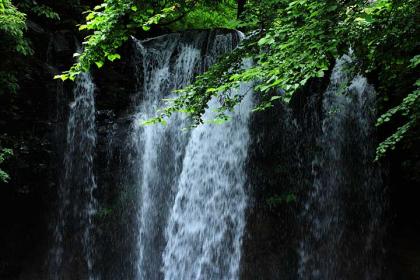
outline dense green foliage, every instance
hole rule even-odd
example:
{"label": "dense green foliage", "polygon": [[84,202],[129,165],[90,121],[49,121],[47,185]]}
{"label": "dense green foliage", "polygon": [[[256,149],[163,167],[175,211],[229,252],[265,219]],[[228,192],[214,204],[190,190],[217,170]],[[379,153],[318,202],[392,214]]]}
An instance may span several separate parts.
{"label": "dense green foliage", "polygon": [[[237,49],[224,57],[204,74],[197,78],[194,84],[179,91],[178,97],[168,101],[167,106],[157,113],[157,117],[148,123],[162,121],[176,111],[189,114],[195,125],[200,124],[209,99],[216,97],[222,101],[217,120],[226,120],[225,112],[232,109],[242,98],[233,89],[244,81],[255,81],[255,92],[259,101],[256,111],[271,107],[273,102],[278,99],[288,102],[294,93],[312,79],[321,79],[332,66],[336,58],[352,50],[357,58],[355,70],[366,75],[378,91],[383,114],[378,120],[378,126],[390,123],[391,127],[400,127],[379,146],[377,150],[378,159],[405,136],[417,130],[419,117],[418,60],[418,28],[419,0],[378,0],[324,1],[306,0],[287,1],[281,0],[248,0],[242,15],[236,19],[239,1],[190,0],[172,1],[106,0],[86,12],[86,21],[78,27],[85,35],[82,49],[75,54],[79,61],[59,77],[64,80],[73,79],[81,72],[89,71],[93,65],[100,68],[108,61],[119,59],[118,49],[133,35],[140,36],[155,30],[181,30],[193,28],[238,28],[246,32],[248,36]],[[0,45],[0,53],[4,58],[0,63],[0,93],[18,91],[18,79],[13,58],[30,55],[32,51],[25,35],[25,13],[57,21],[61,17],[47,4],[26,0],[20,1],[0,0],[0,38],[5,44]],[[246,69],[242,66],[245,57],[253,59],[253,66]],[[79,1],[71,1],[70,5],[80,5]]]}
{"label": "dense green foliage", "polygon": [[[416,18],[420,11],[418,1],[402,1],[380,0],[374,2],[358,1],[299,1],[290,2],[270,1],[261,1],[267,6],[258,8],[250,2],[248,12],[245,18],[245,26],[258,29],[255,35],[244,41],[243,45],[203,75],[191,86],[180,91],[180,95],[169,104],[154,121],[160,121],[177,111],[188,112],[197,124],[202,122],[202,116],[210,98],[215,96],[223,101],[219,111],[219,118],[225,118],[224,112],[232,109],[242,97],[229,93],[229,89],[236,87],[241,81],[257,80],[255,91],[261,102],[255,110],[262,110],[272,106],[273,101],[280,98],[288,102],[293,94],[311,79],[324,77],[324,72],[331,68],[335,58],[348,52],[351,47],[358,59],[356,66],[357,71],[376,78],[375,84],[383,101],[404,96],[403,102],[380,117],[378,125],[388,121],[394,114],[401,113],[409,120],[379,146],[377,152],[379,159],[389,148],[393,149],[411,127],[415,126],[420,115],[418,90],[412,87],[417,78],[416,71],[418,56],[411,58],[416,54],[419,35]],[[255,65],[245,70],[241,66],[244,57],[251,57]],[[271,15],[266,13],[258,13],[258,9],[273,11]]]}
{"label": "dense green foliage", "polygon": [[208,4],[204,3],[197,3],[191,11],[187,13],[182,17],[168,26],[172,30],[200,29],[223,28],[235,29],[238,26],[239,22],[236,18],[237,13],[235,1],[220,1],[220,2]]}
{"label": "dense green foliage", "polygon": [[[78,58],[78,62],[69,70],[58,76],[63,80],[69,79],[74,80],[79,73],[88,71],[92,65],[96,64],[97,68],[101,68],[107,60],[112,61],[121,57],[116,51],[124,42],[128,40],[129,36],[136,33],[139,29],[143,31],[148,31],[155,25],[171,27],[171,24],[173,29],[179,29],[187,27],[204,28],[220,27],[220,22],[224,23],[229,27],[234,27],[231,16],[232,14],[232,1],[195,1],[191,0],[179,1],[150,1],[150,2],[130,0],[121,1],[117,0],[106,0],[101,4],[96,6],[91,10],[87,11],[86,23],[81,25],[78,29],[92,32],[85,37],[83,52],[74,54]],[[228,11],[224,16],[220,16],[219,13]],[[193,26],[188,20],[194,21]]]}
{"label": "dense green foliage", "polygon": [[[392,108],[382,115],[378,120],[377,125],[381,125],[391,120],[391,118],[398,114],[400,114],[405,117],[408,121],[403,125],[398,128],[397,131],[390,136],[381,143],[379,145],[377,149],[377,159],[384,155],[388,149],[395,149],[396,144],[406,135],[408,131],[417,125],[418,120],[420,116],[420,79],[417,79],[415,83],[415,87],[414,91],[410,93],[404,98],[400,104]],[[420,62],[420,56],[416,55],[411,61],[413,63],[409,66],[415,70],[417,68]]]}
{"label": "dense green foliage", "polygon": [[12,4],[10,0],[0,0],[0,41],[2,42],[0,46],[0,54],[2,58],[0,62],[0,84],[2,85],[0,88],[0,95],[6,92],[16,92],[18,88],[17,75],[13,60],[9,59],[11,57],[15,57],[18,55],[28,55],[32,53],[27,40],[24,35],[26,28],[26,14],[21,12]]}
{"label": "dense green foliage", "polygon": [[2,39],[10,41],[9,48],[23,54],[29,54],[30,52],[28,44],[24,36],[24,30],[26,29],[26,25],[25,21],[27,15],[17,10],[17,8],[12,4],[10,0],[1,0],[0,5],[0,28]]}

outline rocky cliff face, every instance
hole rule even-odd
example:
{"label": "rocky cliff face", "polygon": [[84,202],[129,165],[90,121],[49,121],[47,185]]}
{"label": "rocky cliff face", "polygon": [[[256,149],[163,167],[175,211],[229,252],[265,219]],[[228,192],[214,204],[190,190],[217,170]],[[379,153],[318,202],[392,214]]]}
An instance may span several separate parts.
{"label": "rocky cliff face", "polygon": [[[327,79],[323,81],[314,81],[294,97],[290,107],[278,103],[273,107],[262,113],[254,114],[251,122],[252,138],[248,163],[252,198],[248,212],[247,228],[244,240],[244,253],[242,261],[242,279],[296,279],[298,263],[298,257],[296,250],[299,246],[300,231],[299,217],[302,205],[302,199],[307,193],[307,189],[311,182],[311,168],[310,163],[315,151],[313,144],[320,130],[320,124],[319,119],[321,111],[322,92],[325,90]],[[308,133],[302,133],[304,129]]]}
{"label": "rocky cliff face", "polygon": [[1,222],[0,245],[2,249],[0,253],[0,279],[16,279],[25,271],[38,270],[43,264],[43,258],[48,241],[47,236],[51,203],[54,199],[54,191],[56,186],[60,153],[60,130],[64,125],[64,118],[66,105],[65,94],[70,85],[63,85],[52,80],[53,75],[69,63],[69,58],[74,48],[74,40],[73,33],[65,30],[56,32],[45,30],[35,23],[29,22],[29,36],[33,38],[34,56],[28,58],[24,63],[20,78],[20,89],[16,95],[1,95],[0,120],[2,144],[13,149],[15,156],[5,165],[12,178],[8,184],[0,184],[0,218]]}
{"label": "rocky cliff face", "polygon": [[[0,184],[0,279],[47,279],[48,273],[46,262],[51,239],[51,223],[55,215],[58,182],[63,169],[63,146],[72,84],[52,80],[52,76],[72,64],[72,54],[76,48],[77,40],[74,32],[68,29],[46,30],[33,22],[29,25],[36,55],[30,59],[24,73],[19,94],[13,97],[0,96],[0,127],[9,139],[13,139],[16,156],[6,167],[12,178],[10,184]],[[241,279],[296,279],[299,257],[296,251],[302,233],[299,217],[303,204],[300,199],[306,196],[305,186],[311,179],[311,159],[316,151],[313,144],[320,131],[321,96],[326,87],[326,81],[315,81],[295,97],[289,110],[279,104],[266,112],[253,115],[251,123],[252,136],[248,164],[251,200],[247,213],[247,223],[243,243]],[[128,164],[121,148],[127,136],[130,121],[128,112],[133,109],[133,95],[135,91],[136,71],[131,60],[132,48],[128,43],[122,50],[122,60],[93,73],[96,86],[98,145],[95,170],[100,187],[95,194],[101,204],[96,220],[98,239],[101,245],[96,253],[105,256],[98,264],[110,278],[133,279],[132,260],[135,254],[132,245],[135,237],[129,234],[134,225],[135,203],[127,174],[123,167]],[[419,263],[418,250],[420,225],[416,216],[419,210],[414,195],[419,176],[406,173],[397,156],[391,164],[386,185],[389,186],[391,226],[385,248],[389,248],[389,271],[396,274],[395,279],[402,275],[407,279],[417,279],[419,274],[415,265]],[[303,129],[305,137],[295,138]],[[407,165],[417,166],[415,158]],[[291,144],[290,139],[300,139]]]}

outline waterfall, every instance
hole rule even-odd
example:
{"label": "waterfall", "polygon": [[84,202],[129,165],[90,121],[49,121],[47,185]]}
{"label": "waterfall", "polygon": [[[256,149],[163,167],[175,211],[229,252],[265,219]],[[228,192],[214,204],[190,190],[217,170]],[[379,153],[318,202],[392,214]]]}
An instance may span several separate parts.
{"label": "waterfall", "polygon": [[[250,101],[244,101],[243,109],[234,114],[232,123],[222,126],[207,125],[188,131],[183,131],[189,124],[188,119],[180,115],[174,115],[165,125],[141,126],[142,121],[155,115],[157,109],[163,105],[162,98],[170,97],[173,89],[180,88],[190,83],[196,74],[203,72],[219,55],[229,51],[235,46],[238,33],[203,32],[188,34],[170,34],[147,40],[135,42],[138,83],[137,105],[132,127],[131,144],[134,148],[131,165],[138,191],[138,233],[137,279],[171,279],[180,277],[184,279],[197,274],[197,269],[202,270],[197,277],[214,278],[222,275],[236,277],[238,271],[241,239],[244,223],[244,210],[246,198],[244,187],[245,179],[242,166],[246,158],[247,128],[247,116],[250,110]],[[201,227],[194,233],[188,228],[184,228],[192,216]],[[171,266],[172,258],[182,258],[183,264],[177,261],[177,266]],[[188,200],[188,212],[194,209],[194,213],[183,213],[185,200]],[[210,201],[200,209],[200,199]],[[189,192],[190,187],[200,192]],[[195,174],[204,178],[191,178]],[[200,268],[194,261],[201,261]],[[200,253],[200,247],[204,248]]]}
{"label": "waterfall", "polygon": [[[97,189],[93,169],[93,161],[96,144],[95,113],[94,91],[95,87],[89,74],[83,73],[77,78],[75,87],[73,91],[74,99],[70,106],[67,128],[66,145],[64,159],[64,169],[58,192],[58,215],[54,231],[54,243],[51,250],[50,263],[52,279],[61,279],[69,276],[77,277],[78,273],[82,273],[82,279],[95,279],[93,269],[94,250],[93,241],[93,220],[96,210],[96,202],[93,192]],[[79,268],[78,272],[71,270]]]}
{"label": "waterfall", "polygon": [[[167,243],[164,254],[164,267],[165,279],[238,279],[242,235],[245,225],[246,194],[245,189],[246,176],[244,170],[244,165],[247,155],[249,139],[248,120],[252,104],[251,96],[247,95],[240,108],[236,110],[229,122],[223,125],[203,125],[194,129],[187,147],[174,205],[169,218],[168,227],[166,231]],[[212,101],[205,115],[213,115],[212,110],[216,102]],[[238,90],[245,92],[249,91],[249,87],[243,86]]]}
{"label": "waterfall", "polygon": [[375,142],[373,135],[375,99],[375,93],[364,77],[351,74],[352,58],[346,55],[337,60],[331,75],[329,86],[323,96],[321,132],[315,143],[318,149],[312,162],[313,183],[303,211],[302,224],[306,225],[308,229],[304,232],[299,251],[300,256],[299,275],[300,279],[380,279],[379,270],[375,262],[375,252],[381,249],[378,242],[381,223],[381,183],[378,169],[373,162]]}
{"label": "waterfall", "polygon": [[[226,112],[231,119],[222,125],[212,122],[222,99],[214,98],[207,104],[203,125],[190,129],[191,120],[183,114],[175,114],[163,124],[143,126],[143,121],[155,116],[158,109],[165,105],[162,99],[174,97],[173,90],[185,87],[217,61],[219,56],[232,50],[243,36],[239,33],[216,30],[173,33],[145,40],[133,40],[134,84],[123,88],[136,90],[126,100],[132,104],[126,111],[109,109],[98,98],[99,110],[95,121],[95,86],[89,74],[81,74],[77,80],[69,110],[63,160],[63,172],[58,188],[57,215],[52,246],[49,257],[50,279],[144,279],[148,280],[205,279],[311,279],[374,280],[382,277],[383,191],[379,165],[373,163],[375,148],[374,126],[376,93],[363,76],[354,74],[352,55],[346,55],[337,60],[326,91],[319,94],[311,88],[296,94],[290,104],[276,103],[270,114],[250,114],[254,103],[251,84],[242,84],[231,92],[242,96],[241,101],[232,112]],[[101,188],[97,190],[95,173]],[[105,86],[101,93],[108,94]]]}
{"label": "waterfall", "polygon": [[178,45],[179,33],[163,40],[152,41],[157,45],[148,49],[142,46],[146,43],[137,42],[138,51],[142,57],[143,73],[144,77],[143,88],[144,98],[138,108],[138,112],[135,117],[132,135],[138,154],[134,164],[139,192],[139,216],[138,221],[139,227],[138,250],[138,275],[140,279],[158,279],[159,273],[160,255],[163,248],[162,232],[164,228],[166,212],[174,188],[175,180],[180,168],[180,157],[183,153],[186,139],[186,134],[181,131],[184,124],[182,118],[176,117],[165,126],[157,125],[145,127],[141,125],[142,120],[155,116],[157,108],[163,105],[160,99],[167,97],[173,87],[182,85],[191,78],[194,68],[199,61],[200,53],[197,49],[187,46],[181,48],[181,52],[175,64],[174,69],[170,69],[172,55]]}

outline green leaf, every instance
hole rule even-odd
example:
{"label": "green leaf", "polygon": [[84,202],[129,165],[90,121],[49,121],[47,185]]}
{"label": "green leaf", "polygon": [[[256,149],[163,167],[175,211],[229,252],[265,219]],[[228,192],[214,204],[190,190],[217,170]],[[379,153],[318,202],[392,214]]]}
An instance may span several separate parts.
{"label": "green leaf", "polygon": [[69,77],[67,74],[62,74],[60,75],[56,75],[55,74],[54,79],[61,79],[63,81],[67,80]]}
{"label": "green leaf", "polygon": [[104,63],[104,61],[95,61],[95,63],[99,69],[100,68],[103,67]]}
{"label": "green leaf", "polygon": [[117,59],[121,59],[121,56],[118,54],[110,54],[106,57],[111,61],[113,61]]}
{"label": "green leaf", "polygon": [[324,72],[325,71],[321,70],[316,73],[316,77],[320,78],[324,77]]}

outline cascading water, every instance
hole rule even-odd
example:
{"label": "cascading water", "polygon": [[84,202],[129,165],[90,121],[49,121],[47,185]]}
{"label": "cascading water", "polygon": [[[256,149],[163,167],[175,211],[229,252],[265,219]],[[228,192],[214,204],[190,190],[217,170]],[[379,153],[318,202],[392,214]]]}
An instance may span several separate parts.
{"label": "cascading water", "polygon": [[323,97],[322,109],[323,119],[321,129],[321,133],[318,137],[316,145],[319,149],[312,162],[313,185],[304,208],[302,223],[309,228],[304,232],[299,251],[300,256],[299,279],[380,279],[380,270],[375,263],[375,259],[379,261],[377,252],[381,250],[379,231],[382,208],[381,202],[380,175],[377,168],[373,162],[375,145],[372,128],[374,120],[375,94],[372,87],[368,85],[366,79],[360,75],[352,76],[348,68],[352,66],[352,61],[350,56],[345,55],[337,61],[331,75],[330,83]]}
{"label": "cascading water", "polygon": [[[89,74],[80,74],[73,92],[74,100],[70,106],[64,155],[64,170],[58,190],[58,215],[54,231],[54,243],[50,256],[50,279],[213,279],[314,279],[373,280],[381,278],[381,235],[383,191],[379,168],[373,164],[374,146],[375,93],[364,77],[349,72],[353,62],[350,56],[343,56],[333,69],[329,85],[324,95],[304,92],[288,105],[277,106],[273,116],[249,115],[253,105],[251,85],[243,84],[237,90],[244,98],[230,115],[231,120],[223,124],[207,123],[187,131],[183,130],[191,124],[187,117],[175,114],[165,125],[142,126],[143,121],[156,115],[156,110],[163,106],[162,99],[171,97],[172,90],[186,86],[216,61],[218,56],[233,49],[242,35],[219,30],[176,33],[141,41],[133,39],[136,93],[132,99],[134,113],[127,117],[111,110],[102,110],[98,113],[99,137],[107,138],[97,143],[94,94],[95,87]],[[286,213],[267,214],[266,203],[272,194],[280,197],[295,193],[298,203],[303,199],[302,213],[297,217],[292,206],[285,205]],[[214,99],[209,102],[204,118],[213,119],[219,100]],[[96,192],[95,172],[98,176],[102,191]],[[279,229],[271,223],[281,218]],[[96,195],[102,207],[97,211]],[[273,254],[265,259],[267,249]],[[98,159],[94,172],[94,157]],[[256,186],[249,193],[248,186]],[[117,235],[108,232],[117,229]],[[271,252],[272,244],[278,247]],[[272,166],[280,161],[282,166]]]}
{"label": "cascading water", "polygon": [[[247,140],[248,135],[247,116],[250,110],[250,100],[244,102],[243,109],[234,114],[232,123],[222,126],[205,126],[197,128],[190,132],[183,132],[182,129],[188,126],[188,120],[178,115],[171,118],[166,126],[141,126],[142,121],[155,115],[157,109],[162,106],[161,99],[169,97],[173,89],[182,87],[190,83],[195,75],[201,72],[214,62],[218,55],[231,50],[234,46],[234,38],[237,34],[216,34],[198,31],[191,39],[180,34],[172,34],[136,43],[140,71],[139,102],[133,124],[132,137],[136,155],[132,165],[139,191],[138,210],[138,244],[137,279],[187,279],[193,276],[202,279],[216,279],[222,277],[237,278],[240,255],[240,245],[244,222],[244,212],[246,197],[244,187],[245,177],[242,165],[246,158]],[[186,228],[193,216],[198,229]],[[200,200],[209,202],[200,206]],[[176,267],[172,263],[175,257]],[[204,177],[191,178],[195,175]],[[183,208],[186,202],[188,209]]]}
{"label": "cascading water", "polygon": [[78,77],[74,91],[74,101],[70,104],[64,160],[64,173],[58,191],[58,216],[54,231],[54,242],[50,257],[51,279],[64,279],[78,277],[78,273],[82,273],[82,278],[95,279],[93,269],[94,250],[93,229],[93,217],[96,211],[96,200],[93,193],[96,188],[96,184],[93,169],[93,161],[96,144],[95,113],[94,91],[95,87],[89,74],[83,73]]}
{"label": "cascading water", "polygon": [[[245,188],[246,177],[244,169],[244,165],[247,155],[249,139],[248,120],[252,105],[252,98],[248,95],[243,101],[242,105],[233,115],[231,121],[223,125],[203,125],[194,129],[187,147],[183,165],[183,169],[178,182],[178,190],[170,216],[166,233],[167,243],[164,254],[164,265],[163,269],[166,279],[238,279],[242,236],[245,225],[245,211],[247,198]],[[205,117],[213,114],[212,110],[216,102],[212,101],[206,113]],[[246,93],[250,88],[243,85],[239,90]]]}
{"label": "cascading water", "polygon": [[174,190],[175,179],[180,169],[180,157],[183,153],[186,139],[186,134],[181,131],[184,121],[180,118],[173,118],[166,127],[157,125],[143,127],[140,122],[155,115],[157,108],[162,105],[161,99],[167,96],[175,86],[181,86],[189,81],[200,58],[200,53],[197,49],[190,47],[181,47],[181,52],[175,64],[173,72],[171,72],[171,58],[178,44],[179,34],[175,34],[170,38],[155,39],[153,47],[147,48],[142,45],[148,42],[137,42],[137,48],[142,58],[144,80],[143,85],[143,98],[134,121],[133,141],[136,145],[138,156],[134,165],[135,170],[138,174],[137,181],[139,192],[139,205],[138,272],[139,279],[158,279],[161,260],[160,256],[164,245],[162,238],[166,215],[166,209],[169,205],[171,194]]}

